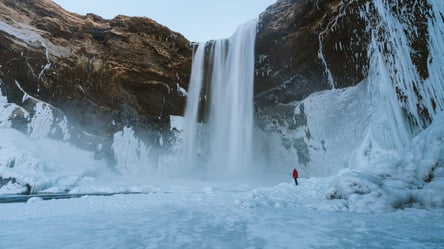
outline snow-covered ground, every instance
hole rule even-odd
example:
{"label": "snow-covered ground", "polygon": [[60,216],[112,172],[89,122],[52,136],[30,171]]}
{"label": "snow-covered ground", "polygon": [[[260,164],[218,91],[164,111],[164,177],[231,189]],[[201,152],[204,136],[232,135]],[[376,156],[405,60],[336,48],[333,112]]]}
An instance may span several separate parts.
{"label": "snow-covered ground", "polygon": [[335,210],[335,201],[326,200],[322,194],[329,186],[330,178],[301,179],[297,188],[292,181],[260,187],[236,184],[232,185],[198,181],[178,181],[176,185],[170,181],[169,187],[163,186],[152,187],[152,191],[135,195],[117,195],[108,197],[90,196],[74,199],[42,201],[33,198],[26,203],[4,204],[0,205],[0,248],[10,249],[67,248],[210,248],[413,248],[444,248],[444,214],[443,210],[407,209],[388,212],[365,213],[339,212]]}

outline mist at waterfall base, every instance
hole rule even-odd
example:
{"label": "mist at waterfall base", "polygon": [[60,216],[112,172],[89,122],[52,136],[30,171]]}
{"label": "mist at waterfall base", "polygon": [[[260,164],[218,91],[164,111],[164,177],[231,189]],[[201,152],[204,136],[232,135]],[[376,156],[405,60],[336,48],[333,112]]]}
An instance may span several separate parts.
{"label": "mist at waterfall base", "polygon": [[[422,81],[406,51],[411,51],[405,25],[394,18],[383,0],[375,0],[374,4],[379,17],[377,25],[385,29],[372,29],[372,39],[368,51],[370,60],[368,77],[356,86],[319,92],[311,95],[302,101],[291,103],[295,115],[306,115],[307,124],[292,130],[285,123],[276,128],[272,121],[268,125],[278,131],[272,133],[260,132],[252,122],[233,117],[253,133],[243,134],[238,123],[233,127],[223,123],[220,134],[213,128],[227,120],[216,115],[223,113],[242,114],[236,105],[214,106],[210,104],[206,122],[200,122],[199,104],[203,82],[203,59],[205,46],[199,46],[194,55],[192,83],[196,89],[188,89],[189,109],[185,118],[173,117],[172,126],[179,130],[176,143],[167,148],[164,136],[155,141],[146,141],[138,137],[134,129],[128,126],[114,135],[111,147],[116,164],[111,169],[104,160],[97,159],[93,151],[82,150],[70,144],[70,125],[66,118],[55,115],[55,109],[46,103],[36,100],[24,93],[23,102],[35,101],[32,113],[0,94],[0,177],[9,180],[0,189],[1,196],[26,192],[30,187],[32,192],[103,193],[140,193],[109,196],[85,196],[77,199],[42,201],[38,196],[25,203],[0,204],[0,248],[56,248],[346,248],[361,247],[372,248],[442,248],[444,244],[444,168],[444,73],[442,69],[444,54],[444,5],[441,1],[429,0],[431,6],[428,25],[430,58],[428,62],[429,78]],[[214,68],[211,80],[218,87],[209,91],[207,98],[223,104],[228,94],[217,82],[241,83],[248,80],[227,79],[224,73],[229,70],[230,52],[216,54],[218,49],[227,51],[237,46],[233,42],[245,35],[244,30],[229,39],[209,43],[220,74]],[[287,146],[281,141],[304,140],[310,160],[300,168],[299,186],[295,187],[291,177],[291,169],[297,165],[301,155],[293,145]],[[412,120],[418,124],[423,122],[414,104],[399,103],[396,93],[396,86],[405,94],[430,110],[431,124],[424,127],[411,125]],[[230,181],[230,177],[246,172],[260,180]],[[27,121],[26,132],[17,131],[12,120],[19,117]],[[230,140],[230,132],[242,136],[241,141]],[[236,148],[244,143],[251,144],[250,148]],[[264,181],[269,172],[273,181]],[[98,143],[95,150],[100,151],[103,145]],[[405,115],[406,111],[411,114],[409,122]],[[236,151],[226,151],[233,145]],[[420,100],[415,92],[422,94]]]}
{"label": "mist at waterfall base", "polygon": [[[200,171],[206,171],[209,175],[229,178],[255,175],[260,169],[257,164],[253,167],[253,156],[252,152],[253,138],[253,92],[254,70],[254,57],[257,20],[253,20],[239,27],[235,33],[228,39],[220,40],[199,44],[194,55],[190,84],[184,120],[184,162],[187,170],[198,167]],[[207,110],[205,124],[200,124],[201,102],[207,103]],[[201,94],[202,88],[206,85],[207,92]],[[207,44],[209,48],[208,57],[206,52]],[[210,61],[206,66],[205,61]]]}

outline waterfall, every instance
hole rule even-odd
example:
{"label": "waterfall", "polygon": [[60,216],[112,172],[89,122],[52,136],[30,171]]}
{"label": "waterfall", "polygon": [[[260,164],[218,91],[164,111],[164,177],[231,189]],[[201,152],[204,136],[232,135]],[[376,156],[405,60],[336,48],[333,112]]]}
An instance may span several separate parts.
{"label": "waterfall", "polygon": [[187,102],[185,111],[184,128],[185,133],[184,136],[183,153],[185,157],[185,161],[184,162],[186,167],[191,167],[196,160],[197,155],[195,152],[198,146],[197,142],[198,138],[198,119],[200,98],[203,81],[203,71],[205,56],[205,44],[198,45],[198,47],[193,57],[192,69],[189,86],[187,98]]}
{"label": "waterfall", "polygon": [[[256,20],[240,26],[230,38],[199,44],[193,58],[192,70],[185,114],[184,129],[184,161],[188,167],[194,167],[201,163],[211,172],[236,174],[251,165],[252,157],[253,104],[254,56],[256,29]],[[200,108],[204,102],[206,112],[205,121],[206,125],[199,125],[199,113],[203,113]],[[206,90],[202,95],[201,91],[204,85]]]}

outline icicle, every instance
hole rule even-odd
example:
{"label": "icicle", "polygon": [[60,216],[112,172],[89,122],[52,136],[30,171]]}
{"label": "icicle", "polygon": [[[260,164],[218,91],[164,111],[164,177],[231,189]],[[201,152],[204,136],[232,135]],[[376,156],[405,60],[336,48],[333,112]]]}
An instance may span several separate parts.
{"label": "icicle", "polygon": [[112,147],[116,161],[116,168],[120,173],[128,175],[136,175],[144,170],[146,170],[150,164],[149,154],[152,148],[147,146],[140,140],[136,137],[133,128],[124,127],[122,131],[116,133],[114,136]]}

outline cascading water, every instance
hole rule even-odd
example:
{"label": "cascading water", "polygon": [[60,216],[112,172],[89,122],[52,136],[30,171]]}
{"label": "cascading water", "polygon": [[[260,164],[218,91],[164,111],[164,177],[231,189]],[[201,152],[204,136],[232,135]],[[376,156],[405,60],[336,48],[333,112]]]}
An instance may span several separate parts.
{"label": "cascading water", "polygon": [[195,152],[198,147],[197,145],[198,135],[198,121],[199,110],[200,96],[203,80],[203,72],[205,53],[205,44],[203,44],[198,46],[193,58],[192,69],[190,80],[190,86],[188,92],[187,103],[185,111],[184,128],[185,133],[184,138],[183,153],[185,157],[185,162],[186,167],[190,167],[196,160],[197,155]]}
{"label": "cascading water", "polygon": [[[239,27],[230,39],[220,40],[199,44],[193,59],[192,71],[185,115],[184,132],[184,151],[185,161],[188,167],[192,167],[203,162],[210,171],[221,173],[238,173],[250,165],[252,160],[253,101],[254,57],[254,53],[256,30],[256,19]],[[201,90],[206,82],[208,91],[204,94],[207,104],[207,112],[206,127],[208,135],[202,138],[198,135],[203,132],[198,122],[199,108],[202,98]],[[207,155],[201,155],[199,146],[205,147]],[[206,47],[209,49],[208,53],[204,52]]]}

